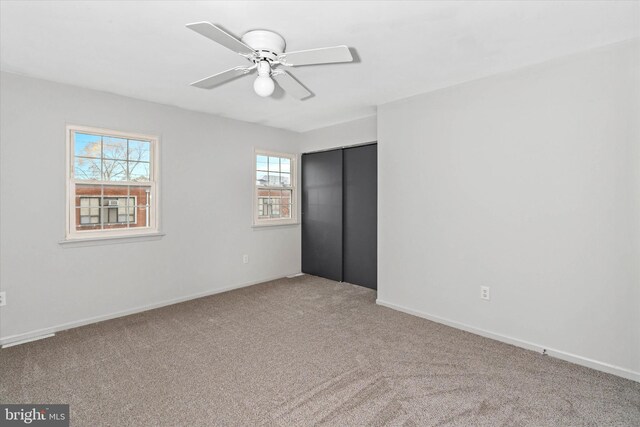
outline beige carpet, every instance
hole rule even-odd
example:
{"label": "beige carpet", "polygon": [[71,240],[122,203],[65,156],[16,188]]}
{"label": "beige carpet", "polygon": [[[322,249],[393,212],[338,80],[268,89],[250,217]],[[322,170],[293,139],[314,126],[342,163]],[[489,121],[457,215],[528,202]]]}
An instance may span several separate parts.
{"label": "beige carpet", "polygon": [[93,426],[328,425],[512,426],[640,426],[640,384],[510,346],[375,305],[375,291],[309,276],[292,279],[284,279],[64,332],[50,339],[0,350],[0,401],[4,403],[70,403],[72,426]]}

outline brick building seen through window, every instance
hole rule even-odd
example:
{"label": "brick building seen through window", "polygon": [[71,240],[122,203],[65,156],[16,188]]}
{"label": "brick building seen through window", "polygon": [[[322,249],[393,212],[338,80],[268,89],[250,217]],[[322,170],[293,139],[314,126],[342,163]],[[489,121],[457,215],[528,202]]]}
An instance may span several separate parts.
{"label": "brick building seen through window", "polygon": [[103,187],[89,185],[76,187],[76,230],[95,230],[120,228],[149,227],[149,189],[144,187],[107,186]]}

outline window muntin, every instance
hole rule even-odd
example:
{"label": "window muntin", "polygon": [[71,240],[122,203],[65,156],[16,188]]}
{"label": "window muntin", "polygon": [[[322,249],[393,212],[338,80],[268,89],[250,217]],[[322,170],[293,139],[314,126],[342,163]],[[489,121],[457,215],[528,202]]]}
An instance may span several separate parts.
{"label": "window muntin", "polygon": [[157,231],[157,203],[156,199],[157,173],[154,157],[157,150],[157,139],[153,137],[124,134],[120,132],[69,126],[68,131],[69,159],[68,176],[68,201],[69,211],[67,229],[67,238],[102,237],[117,234],[135,234]]}
{"label": "window muntin", "polygon": [[255,174],[254,217],[254,225],[273,225],[281,223],[295,223],[296,202],[295,189],[295,155],[279,153],[272,153],[257,150],[255,154],[254,170]]}

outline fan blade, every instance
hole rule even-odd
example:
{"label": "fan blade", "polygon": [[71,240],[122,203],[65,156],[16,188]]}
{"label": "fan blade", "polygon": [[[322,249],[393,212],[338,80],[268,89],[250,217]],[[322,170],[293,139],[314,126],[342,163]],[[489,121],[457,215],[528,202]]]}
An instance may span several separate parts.
{"label": "fan blade", "polygon": [[284,91],[288,93],[295,98],[300,100],[306,98],[312,94],[289,73],[283,70],[278,70],[279,72],[273,74],[273,77],[278,83]]}
{"label": "fan blade", "polygon": [[319,64],[331,63],[350,62],[354,60],[349,49],[347,46],[337,46],[333,47],[322,48],[291,52],[287,52],[279,56],[278,58],[281,63],[286,66],[295,66]]}
{"label": "fan blade", "polygon": [[236,38],[229,34],[209,22],[200,22],[196,23],[188,24],[186,26],[196,32],[220,44],[233,51],[242,55],[254,55],[255,50]]}
{"label": "fan blade", "polygon": [[211,89],[214,87],[227,82],[243,75],[247,74],[251,68],[243,67],[236,67],[222,72],[192,83],[191,82],[191,86],[206,89]]}

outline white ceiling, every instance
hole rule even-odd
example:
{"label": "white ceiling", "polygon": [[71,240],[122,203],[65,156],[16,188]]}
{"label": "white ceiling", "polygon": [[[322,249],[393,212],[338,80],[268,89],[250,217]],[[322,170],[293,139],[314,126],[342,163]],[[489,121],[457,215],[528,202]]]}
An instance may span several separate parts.
{"label": "white ceiling", "polygon": [[[305,131],[375,114],[376,105],[602,45],[640,36],[640,3],[617,1],[448,2],[316,1],[281,2],[101,1],[3,1],[0,7],[0,66],[3,70],[185,108],[296,131]],[[253,78],[241,78],[209,91],[190,87],[191,82],[246,62],[243,58],[184,27],[186,23],[209,20],[239,37],[248,30],[262,28],[276,31],[285,37],[289,51],[344,44],[354,49],[359,61],[355,63],[302,67],[289,70],[316,95],[304,101],[298,101],[277,90],[272,98],[259,98],[252,90]]]}

